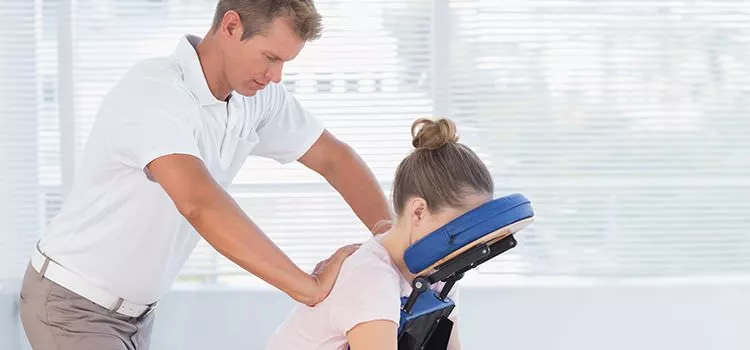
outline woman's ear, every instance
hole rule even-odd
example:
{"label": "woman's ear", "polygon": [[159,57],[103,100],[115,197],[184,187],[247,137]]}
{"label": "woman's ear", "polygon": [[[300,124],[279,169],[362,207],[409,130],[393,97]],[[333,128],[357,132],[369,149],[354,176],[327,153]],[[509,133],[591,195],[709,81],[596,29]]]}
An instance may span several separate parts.
{"label": "woman's ear", "polygon": [[422,198],[415,197],[417,198],[412,198],[409,202],[409,207],[410,218],[412,225],[416,227],[423,223],[428,211],[427,208],[427,202]]}

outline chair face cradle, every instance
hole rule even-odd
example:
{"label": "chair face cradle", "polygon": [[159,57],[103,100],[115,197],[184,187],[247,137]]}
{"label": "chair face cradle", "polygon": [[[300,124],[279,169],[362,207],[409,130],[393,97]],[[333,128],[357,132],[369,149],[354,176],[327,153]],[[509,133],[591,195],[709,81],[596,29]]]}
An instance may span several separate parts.
{"label": "chair face cradle", "polygon": [[[398,333],[398,350],[446,350],[453,324],[448,318],[455,306],[454,302],[447,297],[454,284],[463,277],[464,273],[516,246],[514,234],[529,225],[534,220],[534,213],[529,200],[521,194],[513,194],[489,202],[462,215],[413,244],[405,253],[404,258],[407,266],[411,272],[418,275],[412,282],[412,294],[401,299],[401,315]],[[439,293],[429,289],[431,285],[441,281],[446,283]]]}

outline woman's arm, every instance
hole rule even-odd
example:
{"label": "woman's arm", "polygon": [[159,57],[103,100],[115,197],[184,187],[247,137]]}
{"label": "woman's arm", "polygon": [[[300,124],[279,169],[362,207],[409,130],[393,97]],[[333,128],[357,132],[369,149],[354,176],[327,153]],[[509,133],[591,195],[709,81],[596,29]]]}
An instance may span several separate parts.
{"label": "woman's arm", "polygon": [[376,320],[362,323],[351,329],[347,334],[347,339],[349,344],[350,350],[397,350],[397,324],[388,320]]}
{"label": "woman's arm", "polygon": [[459,331],[458,324],[458,317],[451,315],[449,318],[453,323],[450,339],[448,345],[447,350],[461,350]]}

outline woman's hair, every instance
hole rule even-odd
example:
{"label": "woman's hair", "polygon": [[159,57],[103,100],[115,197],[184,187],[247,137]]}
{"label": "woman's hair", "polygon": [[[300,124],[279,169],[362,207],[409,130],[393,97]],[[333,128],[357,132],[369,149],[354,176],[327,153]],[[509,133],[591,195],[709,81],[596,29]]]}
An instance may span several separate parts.
{"label": "woman's hair", "polygon": [[410,197],[419,197],[425,200],[430,211],[435,211],[447,207],[457,208],[462,206],[463,198],[469,194],[492,194],[494,187],[493,180],[486,166],[470,148],[459,143],[454,122],[443,118],[436,120],[422,118],[415,121],[411,127],[413,151],[399,165],[396,171],[392,194],[394,208],[397,216],[401,214]]}

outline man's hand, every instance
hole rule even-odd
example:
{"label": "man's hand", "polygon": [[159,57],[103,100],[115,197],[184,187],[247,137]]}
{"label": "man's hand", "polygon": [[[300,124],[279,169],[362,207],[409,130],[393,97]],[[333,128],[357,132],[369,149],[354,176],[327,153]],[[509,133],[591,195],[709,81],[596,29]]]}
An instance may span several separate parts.
{"label": "man's hand", "polygon": [[313,304],[308,304],[308,306],[313,306],[327,298],[334,285],[340,271],[340,269],[345,259],[355,252],[362,244],[352,244],[340,248],[332,255],[328,258],[318,263],[315,267],[312,275],[317,281],[321,293],[317,300],[313,300]]}
{"label": "man's hand", "polygon": [[152,161],[147,167],[154,180],[160,184],[175,204],[178,210],[201,235],[210,244],[220,253],[244,269],[279,289],[297,301],[309,305],[315,304],[327,296],[331,289],[345,257],[350,250],[344,250],[335,254],[318,275],[310,275],[298,268],[250,219],[231,197],[214,180],[201,160],[189,155],[173,154],[160,157]]}

